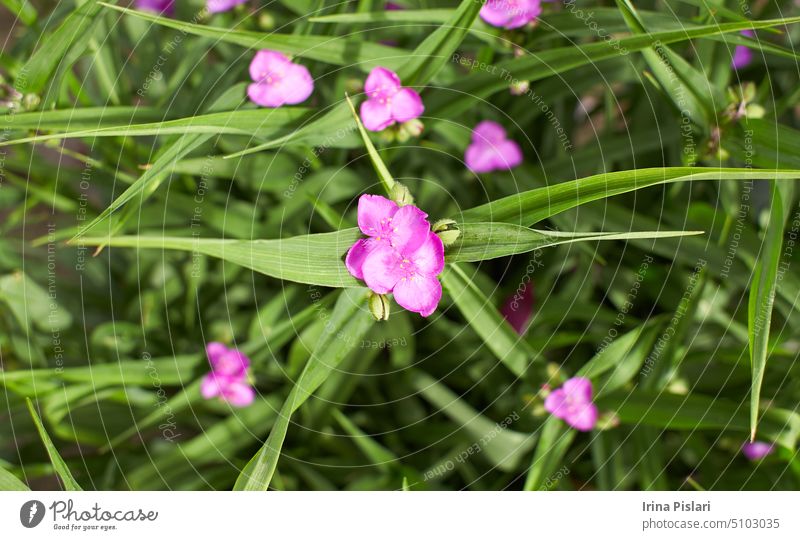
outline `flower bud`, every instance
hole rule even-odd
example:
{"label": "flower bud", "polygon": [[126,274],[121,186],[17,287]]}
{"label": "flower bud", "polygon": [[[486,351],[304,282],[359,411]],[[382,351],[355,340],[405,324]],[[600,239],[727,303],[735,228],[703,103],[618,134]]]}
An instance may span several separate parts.
{"label": "flower bud", "polygon": [[273,15],[267,12],[262,12],[258,18],[258,25],[261,30],[270,30],[274,29],[275,25],[275,19]]}
{"label": "flower bud", "polygon": [[412,119],[400,125],[397,131],[397,141],[402,143],[407,141],[411,138],[420,136],[424,129],[424,125],[419,119]]}
{"label": "flower bud", "polygon": [[391,190],[391,199],[400,206],[404,206],[413,204],[414,200],[408,188],[404,185],[396,181]]}
{"label": "flower bud", "polygon": [[40,97],[36,94],[31,93],[24,96],[22,100],[22,105],[25,110],[30,111],[34,110],[37,108],[41,101]]}
{"label": "flower bud", "polygon": [[374,318],[378,321],[383,321],[388,320],[390,313],[389,299],[384,295],[371,292],[370,293],[368,302],[370,311]]}
{"label": "flower bud", "polygon": [[451,219],[441,219],[432,225],[432,231],[437,234],[445,247],[452,245],[460,236],[460,231],[455,221]]}
{"label": "flower bud", "polygon": [[530,82],[526,80],[522,80],[520,81],[516,80],[510,85],[509,90],[512,95],[519,96],[525,94],[530,88]]}

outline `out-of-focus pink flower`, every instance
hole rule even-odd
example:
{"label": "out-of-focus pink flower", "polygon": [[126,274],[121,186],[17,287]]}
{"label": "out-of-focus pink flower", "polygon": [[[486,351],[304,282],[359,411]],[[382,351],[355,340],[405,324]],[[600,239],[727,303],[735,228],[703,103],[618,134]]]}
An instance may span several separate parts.
{"label": "out-of-focus pink flower", "polygon": [[593,429],[598,419],[598,411],[596,406],[592,401],[592,385],[589,379],[581,377],[576,377],[566,380],[562,387],[549,394],[545,400],[544,407],[551,414],[561,419],[574,428],[580,431],[589,431]]}
{"label": "out-of-focus pink flower", "polygon": [[360,115],[365,128],[371,131],[381,131],[397,122],[402,123],[418,118],[424,111],[424,106],[420,96],[415,90],[403,87],[397,74],[383,67],[376,67],[371,71],[366,80],[364,87],[365,92],[368,98],[360,107]]}
{"label": "out-of-focus pink flower", "polygon": [[207,5],[207,10],[211,13],[218,13],[230,10],[236,6],[247,2],[247,0],[207,0],[206,7]]}
{"label": "out-of-focus pink flower", "polygon": [[212,370],[204,377],[201,384],[201,395],[206,399],[211,399],[217,397],[236,407],[243,407],[252,403],[255,398],[255,390],[249,383],[247,379],[247,371],[251,362],[248,357],[236,349],[230,349],[221,343],[211,342],[206,346],[206,353]]}
{"label": "out-of-focus pink flower", "polygon": [[774,445],[769,443],[758,441],[753,442],[745,442],[742,446],[742,452],[749,461],[757,461],[762,459],[773,452],[774,448]]}
{"label": "out-of-focus pink flower", "polygon": [[298,104],[308,99],[314,88],[314,82],[307,68],[299,64],[295,64],[281,52],[269,50],[260,50],[254,57],[249,68],[250,76],[254,82],[248,86],[248,95],[253,102],[264,107],[279,107],[286,104]]}
{"label": "out-of-focus pink flower", "polygon": [[174,0],[136,0],[135,5],[136,8],[143,11],[149,11],[154,13],[172,16],[174,13]]}
{"label": "out-of-focus pink flower", "polygon": [[358,279],[363,279],[371,290],[378,294],[392,293],[398,304],[406,309],[427,317],[435,310],[442,295],[441,285],[437,277],[444,269],[444,246],[438,236],[432,232],[426,214],[413,205],[399,207],[392,201],[377,195],[362,195],[359,201],[358,214],[359,229],[369,237],[358,240],[349,250],[345,262],[349,272]]}
{"label": "out-of-focus pink flower", "polygon": [[406,9],[403,6],[396,3],[390,1],[385,3],[385,9],[388,10],[402,10]]}
{"label": "out-of-focus pink flower", "polygon": [[532,317],[534,302],[533,288],[530,283],[526,283],[505,301],[501,309],[501,313],[504,317],[519,335],[523,335],[527,329],[528,324]]}
{"label": "out-of-focus pink flower", "polygon": [[521,164],[523,157],[521,149],[517,143],[506,138],[506,133],[502,126],[492,121],[482,121],[473,130],[471,143],[466,150],[465,159],[468,168],[476,173],[486,173],[494,171],[511,169]]}
{"label": "out-of-focus pink flower", "polygon": [[541,0],[487,0],[481,9],[479,15],[486,22],[491,25],[507,29],[514,29],[525,25],[538,17],[541,13]]}
{"label": "out-of-focus pink flower", "polygon": [[[753,51],[747,46],[739,45],[735,47],[731,64],[734,69],[737,70],[741,69],[749,65],[753,59]],[[750,30],[742,30],[741,34],[748,37],[753,37],[756,35]]]}

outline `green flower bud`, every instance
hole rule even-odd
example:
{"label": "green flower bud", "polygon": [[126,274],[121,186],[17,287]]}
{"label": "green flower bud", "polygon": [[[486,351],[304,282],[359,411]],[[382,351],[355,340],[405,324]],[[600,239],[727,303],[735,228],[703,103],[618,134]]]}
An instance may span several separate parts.
{"label": "green flower bud", "polygon": [[41,101],[40,97],[36,94],[26,94],[22,99],[22,105],[24,109],[29,111],[34,110],[37,108]]}
{"label": "green flower bud", "polygon": [[432,225],[432,231],[441,239],[444,246],[446,247],[451,245],[460,237],[460,231],[455,221],[451,219],[441,219]]}
{"label": "green flower bud", "polygon": [[368,303],[370,311],[374,318],[378,321],[383,321],[388,320],[390,313],[390,305],[387,296],[370,292]]}
{"label": "green flower bud", "polygon": [[413,204],[414,200],[408,188],[404,185],[396,181],[391,190],[391,199],[400,206],[404,206]]}

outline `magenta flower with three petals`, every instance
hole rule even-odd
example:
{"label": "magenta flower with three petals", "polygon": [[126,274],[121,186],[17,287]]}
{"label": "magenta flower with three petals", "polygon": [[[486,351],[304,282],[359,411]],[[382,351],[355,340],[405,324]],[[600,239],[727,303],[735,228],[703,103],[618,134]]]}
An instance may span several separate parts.
{"label": "magenta flower with three petals", "polygon": [[561,419],[574,428],[580,431],[589,431],[593,429],[598,420],[598,411],[596,406],[592,401],[592,385],[589,379],[582,377],[576,377],[566,380],[562,387],[549,394],[545,400],[544,407],[551,414]]}
{"label": "magenta flower with three petals", "polygon": [[523,159],[521,148],[515,141],[507,139],[505,130],[501,125],[487,120],[479,123],[473,130],[471,143],[465,151],[465,161],[469,169],[476,173],[486,173],[501,170],[508,170],[521,164]]}
{"label": "magenta flower with three petals", "polygon": [[368,99],[360,106],[360,115],[365,128],[371,131],[380,131],[396,123],[403,123],[418,118],[424,111],[424,106],[419,94],[412,89],[403,87],[397,74],[383,67],[375,67],[366,78],[364,89]]}
{"label": "magenta flower with three petals", "polygon": [[281,52],[269,50],[260,50],[255,56],[251,62],[249,69],[250,75],[254,82],[248,86],[248,95],[252,101],[261,106],[268,107],[279,107],[287,104],[291,105],[303,102],[310,96],[314,88],[314,82],[307,68],[299,64],[295,64]]}
{"label": "magenta flower with three petals", "polygon": [[392,201],[381,196],[364,194],[359,200],[358,211],[358,223],[361,230],[368,237],[359,240],[350,248],[345,261],[348,270],[354,277],[364,280],[369,288],[378,295],[392,293],[399,306],[427,317],[435,310],[442,296],[442,288],[437,276],[444,270],[444,246],[438,236],[432,232],[426,214],[414,205],[399,206]]}
{"label": "magenta flower with three petals", "polygon": [[149,11],[154,13],[166,15],[170,16],[174,14],[174,0],[136,0],[135,5],[136,8],[143,11]]}
{"label": "magenta flower with three petals", "polygon": [[507,29],[514,29],[525,25],[538,17],[541,13],[541,0],[487,0],[479,13],[480,17],[486,22],[491,25]]}
{"label": "magenta flower with three petals", "polygon": [[[731,64],[734,69],[737,70],[741,69],[749,65],[753,59],[753,51],[747,46],[739,45],[735,47]],[[739,33],[745,36],[753,38],[756,35],[750,30],[744,30]]]}
{"label": "magenta flower with three petals", "polygon": [[218,13],[227,11],[239,5],[247,2],[247,0],[207,0],[206,6],[209,13]]}
{"label": "magenta flower with three petals", "polygon": [[749,461],[757,461],[762,459],[773,452],[775,445],[764,442],[756,441],[754,442],[745,442],[742,446],[742,452]]}
{"label": "magenta flower with three petals", "polygon": [[235,407],[244,407],[252,403],[255,398],[255,390],[249,383],[247,377],[247,371],[251,362],[248,357],[236,349],[230,349],[218,342],[209,342],[206,348],[206,353],[212,369],[203,379],[201,385],[201,395],[206,399],[217,397]]}
{"label": "magenta flower with three petals", "polygon": [[534,301],[533,288],[530,283],[526,283],[505,301],[501,309],[501,313],[504,317],[519,335],[523,335],[527,329],[533,313]]}

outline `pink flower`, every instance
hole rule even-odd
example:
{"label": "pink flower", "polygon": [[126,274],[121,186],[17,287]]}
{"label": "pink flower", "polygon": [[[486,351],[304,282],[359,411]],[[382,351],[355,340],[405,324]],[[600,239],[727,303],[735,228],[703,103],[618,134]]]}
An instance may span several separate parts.
{"label": "pink flower", "polygon": [[540,15],[541,11],[541,0],[487,0],[481,9],[479,15],[486,22],[491,25],[508,29],[512,29],[520,27],[530,22]]}
{"label": "pink flower", "polygon": [[426,214],[413,205],[399,207],[393,202],[383,197],[374,195],[362,195],[359,200],[358,213],[359,228],[368,238],[358,240],[349,250],[345,262],[349,272],[358,279],[363,279],[371,290],[379,294],[392,293],[398,304],[406,309],[427,317],[435,310],[441,298],[442,288],[437,277],[444,269],[444,247],[438,236],[432,232]]}
{"label": "pink flower", "polygon": [[383,67],[376,67],[371,71],[366,80],[364,89],[368,99],[360,106],[360,115],[365,128],[371,131],[381,131],[397,122],[402,123],[419,117],[424,111],[424,106],[418,93],[412,89],[401,86],[401,82],[397,74]]}
{"label": "pink flower", "polygon": [[492,121],[482,121],[473,129],[472,142],[466,150],[465,159],[468,168],[476,173],[486,173],[499,170],[508,170],[521,164],[523,158],[521,149],[517,143],[506,138],[506,133],[502,126]]}
{"label": "pink flower", "polygon": [[255,389],[247,382],[247,372],[250,362],[248,357],[236,349],[230,349],[218,342],[209,342],[206,348],[206,353],[212,369],[203,379],[201,385],[201,395],[206,399],[218,397],[236,407],[243,407],[252,403],[255,398]]}
{"label": "pink flower", "polygon": [[532,315],[534,303],[533,287],[528,283],[526,283],[506,300],[500,311],[504,317],[519,335],[524,335]]}
{"label": "pink flower", "polygon": [[170,16],[174,14],[174,0],[136,0],[135,5],[136,8],[143,11],[147,11]]}
{"label": "pink flower", "polygon": [[249,68],[250,76],[254,82],[248,86],[248,95],[252,101],[261,106],[268,107],[279,107],[286,104],[298,104],[308,99],[314,88],[313,80],[308,70],[305,66],[291,62],[284,54],[277,51],[261,50],[254,57]]}
{"label": "pink flower", "polygon": [[545,400],[544,406],[546,410],[579,431],[589,431],[593,429],[598,419],[598,411],[596,406],[592,401],[592,385],[589,379],[581,377],[575,377],[565,381],[562,387],[549,394]]}
{"label": "pink flower", "polygon": [[[746,46],[739,45],[735,47],[731,64],[734,70],[738,70],[747,66],[753,61],[753,53],[751,49]],[[755,36],[752,30],[742,30],[741,34],[751,38]]]}
{"label": "pink flower", "polygon": [[210,13],[218,13],[230,10],[236,6],[247,2],[247,0],[207,0],[207,8]]}
{"label": "pink flower", "polygon": [[773,452],[775,445],[764,442],[756,441],[754,442],[745,442],[742,446],[742,452],[749,461],[757,461],[762,459]]}

